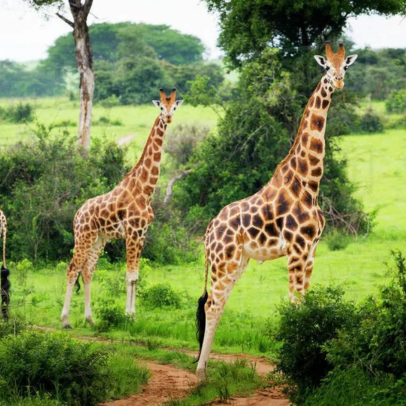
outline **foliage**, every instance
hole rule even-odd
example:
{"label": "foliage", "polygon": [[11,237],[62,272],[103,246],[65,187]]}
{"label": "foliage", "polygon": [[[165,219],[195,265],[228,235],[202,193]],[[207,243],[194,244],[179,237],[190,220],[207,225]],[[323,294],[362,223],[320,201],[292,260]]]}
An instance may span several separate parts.
{"label": "foliage", "polygon": [[366,133],[370,134],[375,133],[382,133],[384,130],[384,126],[381,117],[377,113],[376,114],[372,108],[369,108],[361,118],[359,126],[361,134],[362,133]]}
{"label": "foliage", "polygon": [[2,119],[9,122],[16,123],[29,122],[33,120],[33,113],[34,109],[32,105],[28,103],[19,102],[15,105],[11,105],[7,108],[0,108],[0,120]]}
{"label": "foliage", "polygon": [[2,198],[2,207],[8,213],[9,227],[10,254],[12,258],[27,258],[32,260],[40,258],[59,259],[68,257],[73,244],[73,235],[72,222],[75,212],[88,198],[105,193],[115,186],[127,170],[125,163],[125,149],[120,148],[113,142],[94,140],[89,152],[84,154],[76,148],[75,139],[64,132],[54,135],[50,129],[38,124],[35,132],[37,140],[33,143],[20,144],[0,155],[0,179],[4,179],[0,185],[0,194]]}
{"label": "foliage", "polygon": [[178,293],[173,290],[170,285],[162,284],[157,284],[143,291],[142,296],[142,300],[144,304],[152,309],[160,308],[165,307],[170,307],[179,308],[181,303],[181,299]]}
{"label": "foliage", "polygon": [[366,2],[362,0],[342,0],[315,2],[284,0],[264,0],[260,2],[242,2],[238,0],[206,0],[209,10],[219,13],[221,32],[219,42],[222,49],[226,51],[228,61],[235,66],[241,66],[242,60],[255,59],[268,47],[278,45],[292,55],[302,51],[322,38],[336,38],[343,32],[349,16],[356,16],[375,12],[385,15],[394,15],[405,11],[404,1],[398,0],[377,0]]}
{"label": "foliage", "polygon": [[406,110],[406,87],[405,89],[399,90],[392,90],[388,98],[385,103],[386,109],[389,113],[397,113],[401,114],[405,112]]}
{"label": "foliage", "polygon": [[275,337],[283,343],[278,351],[278,358],[277,367],[294,386],[292,397],[296,401],[301,401],[311,389],[317,387],[329,371],[333,369],[333,365],[327,356],[324,346],[327,342],[338,336],[338,331],[348,325],[352,326],[357,320],[355,304],[344,302],[343,297],[344,293],[342,289],[330,287],[319,287],[309,291],[306,296],[299,304],[291,303],[284,303],[279,308],[280,320]]}
{"label": "foliage", "polygon": [[338,230],[332,230],[324,235],[323,237],[323,241],[325,241],[328,247],[331,251],[337,251],[345,249],[349,244],[351,241],[351,237]]}
{"label": "foliage", "polygon": [[22,396],[48,393],[57,399],[73,405],[92,405],[108,398],[108,394],[111,387],[111,380],[107,370],[108,360],[108,353],[104,348],[87,343],[81,343],[61,333],[53,333],[45,334],[33,331],[28,331],[16,336],[4,338],[0,343],[0,395],[4,400],[11,399],[15,396]]}
{"label": "foliage", "polygon": [[119,326],[121,324],[125,323],[126,317],[124,314],[124,309],[119,306],[114,299],[99,299],[96,304],[95,308],[95,312],[97,316],[97,320],[96,327],[99,332],[108,332],[111,328]]}

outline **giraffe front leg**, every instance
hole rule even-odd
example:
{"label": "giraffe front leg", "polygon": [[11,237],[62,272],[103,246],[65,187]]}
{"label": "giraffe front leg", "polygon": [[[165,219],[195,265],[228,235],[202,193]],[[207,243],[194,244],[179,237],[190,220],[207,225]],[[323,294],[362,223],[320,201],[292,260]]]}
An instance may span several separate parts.
{"label": "giraffe front leg", "polygon": [[319,240],[317,238],[314,243],[310,251],[308,259],[306,264],[305,271],[305,280],[304,287],[305,291],[308,290],[308,289],[310,285],[310,281],[312,274],[315,259],[316,251]]}
{"label": "giraffe front leg", "polygon": [[[135,307],[136,293],[137,283],[139,276],[139,260],[141,255],[142,249],[144,242],[144,237],[140,239],[136,237],[128,236],[126,240],[127,262],[127,269],[126,278],[127,292],[126,315],[131,317],[135,317]],[[135,232],[131,234],[134,236],[138,236],[139,235]]]}
{"label": "giraffe front leg", "polygon": [[292,249],[288,253],[288,262],[289,284],[289,298],[292,303],[297,303],[299,300],[297,294],[304,295],[305,291],[305,269],[308,255],[308,251],[300,253],[301,254],[295,253]]}

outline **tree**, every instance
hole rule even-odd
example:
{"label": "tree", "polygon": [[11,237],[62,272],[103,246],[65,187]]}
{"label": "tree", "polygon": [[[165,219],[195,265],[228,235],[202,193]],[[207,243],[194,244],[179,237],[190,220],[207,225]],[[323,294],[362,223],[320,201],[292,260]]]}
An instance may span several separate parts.
{"label": "tree", "polygon": [[311,45],[317,42],[323,42],[327,39],[336,38],[341,35],[349,17],[375,13],[389,16],[406,12],[406,2],[402,0],[267,0],[254,1],[227,0],[206,0],[209,10],[219,12],[221,31],[219,42],[220,46],[226,51],[228,62],[234,66],[241,66],[242,61],[248,59],[255,59],[266,48],[270,46],[277,46],[288,51],[290,55],[295,55],[309,49]]}
{"label": "tree", "polygon": [[[87,19],[94,0],[84,0],[83,5],[81,0],[68,0],[71,13],[73,18],[73,22],[58,13],[57,14],[63,21],[73,28],[73,34],[75,45],[75,52],[77,68],[80,75],[80,112],[78,130],[78,143],[85,148],[90,148],[90,132],[92,113],[93,98],[95,83],[95,76],[93,70],[93,59],[90,42],[89,31],[87,23]],[[37,9],[48,6],[56,6],[61,9],[63,5],[63,0],[25,0],[30,4]]]}

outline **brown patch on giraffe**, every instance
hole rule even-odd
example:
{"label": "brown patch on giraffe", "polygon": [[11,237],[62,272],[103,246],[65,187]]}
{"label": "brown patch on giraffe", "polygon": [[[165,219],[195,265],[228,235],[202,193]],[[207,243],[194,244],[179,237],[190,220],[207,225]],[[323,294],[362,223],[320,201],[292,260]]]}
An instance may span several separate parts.
{"label": "brown patch on giraffe", "polygon": [[260,230],[256,229],[258,228],[251,227],[249,228],[247,229],[249,230],[247,230],[251,237],[254,239],[256,238],[260,231]]}
{"label": "brown patch on giraffe", "polygon": [[297,163],[296,159],[294,156],[292,159],[291,157],[290,163],[292,168],[295,169],[296,169]]}
{"label": "brown patch on giraffe", "polygon": [[308,137],[310,135],[306,132],[304,132],[301,137],[301,141],[303,146],[306,148],[307,147]]}
{"label": "brown patch on giraffe", "polygon": [[318,96],[316,97],[315,108],[320,109],[321,103],[321,98]]}
{"label": "brown patch on giraffe", "polygon": [[330,93],[331,91],[332,93],[333,89],[330,85],[329,90]]}
{"label": "brown patch on giraffe", "polygon": [[316,166],[320,161],[320,159],[313,155],[309,154],[309,161],[311,165],[312,166]]}
{"label": "brown patch on giraffe", "polygon": [[302,175],[302,176],[306,176],[308,172],[308,165],[306,160],[298,158],[298,173]]}
{"label": "brown patch on giraffe", "polygon": [[245,228],[248,228],[250,226],[251,222],[251,215],[249,214],[243,214],[242,217],[242,221]]}
{"label": "brown patch on giraffe", "polygon": [[291,242],[293,238],[293,234],[289,231],[287,230],[286,229],[283,233],[284,238],[288,241]]}
{"label": "brown patch on giraffe", "polygon": [[310,189],[315,193],[317,193],[319,185],[318,182],[313,181],[309,181],[308,186],[309,184]]}
{"label": "brown patch on giraffe", "polygon": [[[314,100],[314,96],[311,96],[310,101],[309,99],[308,105],[310,108],[313,107]],[[307,110],[306,108],[306,110],[305,113]]]}
{"label": "brown patch on giraffe", "polygon": [[305,240],[300,235],[296,235],[296,236],[295,240],[297,244],[301,247],[302,251],[304,249],[306,244],[305,245]]}
{"label": "brown patch on giraffe", "polygon": [[292,202],[288,194],[285,189],[282,189],[279,193],[276,203],[276,216],[280,216],[288,212],[289,209]]}
{"label": "brown patch on giraffe", "polygon": [[298,225],[294,217],[290,214],[287,216],[286,223],[286,227],[291,230],[295,232],[298,227]]}
{"label": "brown patch on giraffe", "polygon": [[151,170],[151,174],[155,176],[158,176],[159,175],[159,171],[158,167],[154,166],[153,166]]}
{"label": "brown patch on giraffe", "polygon": [[261,207],[261,212],[266,223],[267,222],[273,220],[274,216],[272,210],[272,205],[270,204],[266,204]]}
{"label": "brown patch on giraffe", "polygon": [[279,235],[281,233],[276,229],[275,224],[276,223],[272,223],[274,222],[266,224],[264,230],[266,234],[271,237],[275,237]]}
{"label": "brown patch on giraffe", "polygon": [[243,212],[248,211],[250,206],[249,205],[245,200],[243,203],[242,201],[241,209]]}
{"label": "brown patch on giraffe", "polygon": [[322,105],[322,109],[326,109],[329,105],[330,102],[327,100],[323,100]]}
{"label": "brown patch on giraffe", "polygon": [[159,128],[157,128],[156,132],[159,136],[163,136],[164,132]]}
{"label": "brown patch on giraffe", "polygon": [[240,217],[238,216],[235,217],[229,220],[229,224],[231,228],[236,232],[240,225]]}
{"label": "brown patch on giraffe", "polygon": [[324,99],[327,95],[327,94],[324,88],[324,86],[321,90],[321,95]]}
{"label": "brown patch on giraffe", "polygon": [[271,184],[277,188],[281,187],[282,185],[282,178],[279,172],[276,172],[273,177],[271,181]]}
{"label": "brown patch on giraffe", "polygon": [[154,161],[159,162],[161,159],[161,152],[156,152],[153,156]]}
{"label": "brown patch on giraffe", "polygon": [[309,225],[300,228],[300,232],[307,238],[312,240],[315,235],[316,235],[316,231],[314,226],[313,225]]}
{"label": "brown patch on giraffe", "polygon": [[306,207],[310,208],[312,207],[313,199],[311,194],[306,190],[303,195],[303,199],[302,200]]}
{"label": "brown patch on giraffe", "polygon": [[294,207],[292,211],[292,213],[297,220],[298,220],[299,224],[303,223],[310,219],[310,217],[307,211],[305,211],[305,210],[300,202],[297,202]]}
{"label": "brown patch on giraffe", "polygon": [[252,217],[252,222],[253,226],[260,228],[262,228],[264,224],[264,222],[260,215],[258,214],[256,214],[256,215]]}
{"label": "brown patch on giraffe", "polygon": [[225,251],[226,259],[229,260],[234,256],[234,254],[236,247],[234,245],[230,245],[226,247]]}
{"label": "brown patch on giraffe", "polygon": [[302,189],[300,181],[295,177],[294,178],[291,185],[290,189],[294,195],[294,196],[299,197],[301,190]]}
{"label": "brown patch on giraffe", "polygon": [[313,114],[311,118],[311,125],[310,127],[312,131],[316,130],[320,132],[322,131],[324,126],[325,120],[323,117],[315,114]]}
{"label": "brown patch on giraffe", "polygon": [[262,232],[259,234],[258,241],[259,242],[262,247],[264,244],[267,240],[267,239],[266,235]]}
{"label": "brown patch on giraffe", "polygon": [[257,206],[251,206],[250,208],[250,212],[253,214],[257,213],[259,209],[258,208]]}
{"label": "brown patch on giraffe", "polygon": [[324,148],[323,142],[320,140],[316,138],[313,138],[311,141],[310,145],[310,149],[318,153],[322,153]]}

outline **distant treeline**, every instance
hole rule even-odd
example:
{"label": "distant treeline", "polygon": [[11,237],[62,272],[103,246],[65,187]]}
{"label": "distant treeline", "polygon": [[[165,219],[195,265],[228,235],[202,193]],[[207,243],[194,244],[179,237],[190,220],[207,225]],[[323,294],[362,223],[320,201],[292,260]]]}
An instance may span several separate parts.
{"label": "distant treeline", "polygon": [[[96,79],[95,102],[112,97],[122,104],[137,104],[147,102],[155,97],[157,89],[161,87],[169,88],[176,87],[182,94],[190,90],[188,82],[194,80],[198,74],[209,76],[212,85],[217,87],[223,82],[223,74],[220,65],[202,61],[205,48],[200,39],[194,36],[183,34],[165,25],[156,25],[125,23],[112,24],[104,23],[91,26],[90,33]],[[73,73],[77,73],[75,56],[74,39],[71,33],[58,38],[48,50],[48,57],[31,70],[21,64],[10,61],[0,61],[0,97],[54,96],[74,92],[77,88],[79,79],[75,76],[74,86],[69,86]]]}

